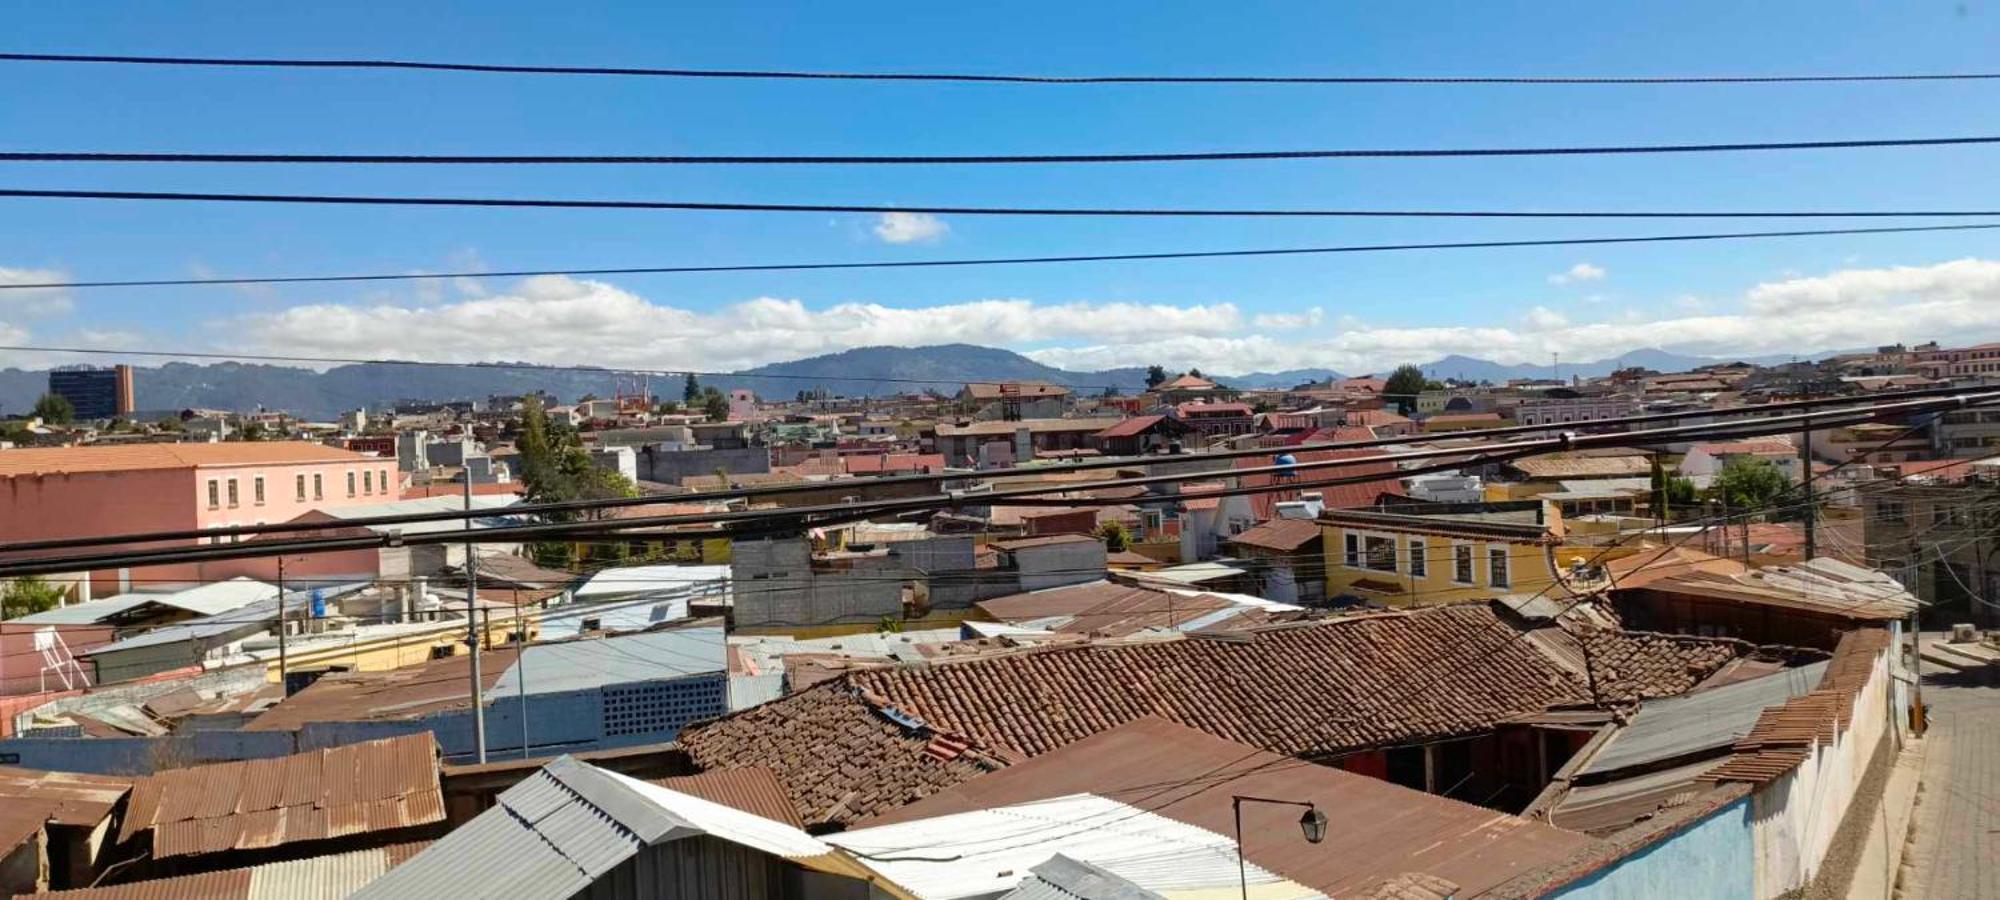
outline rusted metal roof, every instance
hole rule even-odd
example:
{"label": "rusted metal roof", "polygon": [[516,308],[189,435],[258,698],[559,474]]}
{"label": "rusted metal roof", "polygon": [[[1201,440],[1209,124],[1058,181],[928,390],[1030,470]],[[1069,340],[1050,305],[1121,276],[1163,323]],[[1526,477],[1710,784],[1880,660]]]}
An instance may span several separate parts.
{"label": "rusted metal roof", "polygon": [[[251,731],[295,730],[311,722],[412,719],[429,713],[468,707],[470,655],[461,655],[416,666],[381,672],[331,673],[258,716],[244,729]],[[517,659],[515,648],[482,651],[484,690],[491,691]]]}
{"label": "rusted metal roof", "polygon": [[0,767],[0,806],[12,807],[26,801],[47,801],[53,804],[49,819],[56,824],[90,827],[100,823],[131,788],[133,779],[115,776],[34,770],[12,767]]}
{"label": "rusted metal roof", "polygon": [[1652,590],[1692,596],[1698,599],[1812,613],[1861,621],[1893,621],[1905,618],[1917,608],[1918,600],[1888,574],[1822,557],[1797,566],[1771,566],[1733,574],[1693,572],[1655,580],[1646,585]]}
{"label": "rusted metal roof", "polygon": [[[1532,870],[1558,862],[1592,843],[1588,836],[1333,768],[1292,760],[1149,715],[998,772],[969,780],[932,796],[855,824],[860,829],[1046,800],[1086,791],[1220,834],[1232,834],[1232,794],[1311,801],[1331,816],[1323,846],[1299,840],[1295,808],[1247,805],[1243,809],[1244,852],[1249,862],[1335,897],[1367,888],[1404,873],[1421,872],[1457,884],[1467,897]],[[1170,798],[1160,796],[1161,784],[1189,785]]]}
{"label": "rusted metal roof", "polygon": [[1858,695],[1866,685],[1880,657],[1892,644],[1887,629],[1874,628],[1852,631],[1843,636],[1816,690],[1764,710],[1747,736],[1735,744],[1735,755],[1703,776],[1704,780],[1720,782],[1732,781],[1763,784],[1784,776],[1806,760],[1818,744],[1831,742],[1838,733],[1850,725]]}
{"label": "rusted metal roof", "polygon": [[269,863],[262,865],[98,887],[52,892],[36,896],[62,900],[341,900],[428,847],[431,841],[418,841],[329,855]]}
{"label": "rusted metal roof", "polygon": [[693,775],[654,779],[651,783],[679,792],[691,795],[802,829],[806,826],[775,773],[761,765],[730,769],[720,769]]}
{"label": "rusted metal roof", "polygon": [[231,762],[169,770],[138,780],[119,838],[122,843],[147,833],[154,858],[258,848],[416,826],[443,820],[444,811],[437,771],[437,747],[430,732],[274,758]]}
{"label": "rusted metal roof", "polygon": [[12,800],[0,806],[0,856],[4,856],[39,834],[48,822],[56,806],[55,801],[43,800]]}

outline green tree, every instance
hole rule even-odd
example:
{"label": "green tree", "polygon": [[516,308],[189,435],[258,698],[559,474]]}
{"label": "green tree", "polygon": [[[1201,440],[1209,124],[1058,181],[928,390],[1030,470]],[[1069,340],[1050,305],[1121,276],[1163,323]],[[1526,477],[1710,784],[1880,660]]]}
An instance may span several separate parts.
{"label": "green tree", "polygon": [[1186,374],[1195,378],[1203,378],[1205,377],[1198,368],[1191,368]]}
{"label": "green tree", "polygon": [[702,406],[705,414],[710,422],[723,422],[729,420],[730,404],[727,396],[720,391],[712,387],[704,388]]}
{"label": "green tree", "polygon": [[21,446],[32,444],[36,436],[25,424],[19,421],[10,421],[0,427],[0,439]]}
{"label": "green tree", "polygon": [[1145,384],[1149,390],[1154,388],[1167,381],[1168,377],[1163,367],[1159,365],[1148,366]]}
{"label": "green tree", "polygon": [[161,417],[154,425],[159,431],[174,432],[178,432],[183,430],[183,424],[178,416],[170,415]]}
{"label": "green tree", "polygon": [[1715,477],[1710,490],[1731,510],[1737,512],[1753,512],[1770,506],[1789,489],[1789,482],[1784,473],[1768,460],[1751,457],[1739,457],[1729,460]]}
{"label": "green tree", "polygon": [[[557,503],[578,500],[597,500],[637,496],[637,487],[620,473],[597,466],[591,460],[574,429],[562,423],[551,423],[538,400],[530,399],[524,406],[520,433],[516,441],[521,474],[530,503]],[[588,511],[581,514],[574,512],[554,513],[549,517],[557,521],[574,521],[578,518],[602,518],[604,511]],[[550,551],[537,549],[537,558]]]}
{"label": "green tree", "polygon": [[1431,383],[1418,366],[1406,364],[1396,368],[1386,380],[1385,393],[1396,405],[1401,413],[1407,414],[1416,408],[1416,395],[1429,388]]}
{"label": "green tree", "polygon": [[8,583],[4,591],[0,593],[0,617],[9,620],[55,608],[60,602],[65,593],[64,589],[51,584],[36,576],[27,576]]}
{"label": "green tree", "polygon": [[701,394],[701,389],[695,374],[689,371],[685,376],[683,392],[683,401],[685,405],[692,407],[700,402]]}
{"label": "green tree", "polygon": [[1656,514],[1663,520],[1671,520],[1674,510],[1690,510],[1697,503],[1697,490],[1692,480],[1667,473],[1656,456],[1652,462],[1651,486]]}
{"label": "green tree", "polygon": [[528,398],[523,405],[520,433],[516,441],[521,477],[527,489],[527,497],[531,503],[551,502],[563,491],[557,483],[559,474],[556,454],[550,438],[549,420],[541,401],[535,398]]}
{"label": "green tree", "polygon": [[247,441],[262,441],[270,439],[269,429],[261,422],[253,420],[245,425],[241,432],[242,440]]}
{"label": "green tree", "polygon": [[1132,542],[1130,533],[1121,522],[1113,521],[1108,521],[1101,524],[1097,530],[1097,535],[1104,543],[1108,552],[1116,553],[1129,550]]}
{"label": "green tree", "polygon": [[48,424],[65,425],[72,423],[75,417],[75,406],[66,398],[53,393],[45,393],[34,403],[33,414]]}

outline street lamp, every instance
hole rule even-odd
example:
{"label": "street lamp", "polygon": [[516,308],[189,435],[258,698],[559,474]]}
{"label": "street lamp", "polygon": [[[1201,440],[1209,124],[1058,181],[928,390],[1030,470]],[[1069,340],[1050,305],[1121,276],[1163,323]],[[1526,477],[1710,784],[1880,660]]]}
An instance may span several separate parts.
{"label": "street lamp", "polygon": [[1313,802],[1284,800],[1242,795],[1232,795],[1232,806],[1239,865],[1239,884],[1241,896],[1247,899],[1247,871],[1243,845],[1241,811],[1244,803],[1249,802],[1302,807],[1306,810],[1299,819],[1299,826],[1308,843],[1317,845],[1324,840],[1328,819],[1326,814],[1318,809]]}

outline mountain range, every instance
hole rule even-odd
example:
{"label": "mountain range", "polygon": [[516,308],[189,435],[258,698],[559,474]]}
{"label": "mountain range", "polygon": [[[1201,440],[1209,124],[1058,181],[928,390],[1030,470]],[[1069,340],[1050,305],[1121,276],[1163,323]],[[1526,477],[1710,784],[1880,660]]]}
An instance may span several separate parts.
{"label": "mountain range", "polygon": [[[382,362],[339,366],[322,371],[264,364],[172,362],[153,367],[134,367],[138,408],[156,412],[194,407],[249,411],[261,408],[286,410],[320,420],[357,407],[380,408],[400,399],[447,400],[547,391],[567,402],[585,394],[609,397],[620,389],[614,370],[586,368],[552,369],[520,364],[449,366]],[[1043,381],[1075,387],[1079,393],[1096,394],[1108,386],[1126,394],[1144,390],[1145,367],[1074,371],[1051,367],[1006,349],[954,344],[919,347],[866,347],[701,378],[702,383],[725,389],[748,388],[765,397],[790,397],[802,390],[822,388],[839,396],[881,395],[929,389],[955,393],[967,380]],[[1726,360],[1647,349],[1604,360],[1561,364],[1561,375],[1599,376],[1629,364],[1671,373]],[[1553,369],[1545,365],[1510,365],[1455,354],[1421,366],[1434,377],[1502,382],[1511,378],[1548,377]],[[0,415],[21,414],[47,389],[47,370],[0,369]],[[1331,369],[1298,369],[1215,376],[1222,384],[1245,389],[1282,388],[1342,376]],[[678,379],[655,377],[649,385],[655,395],[673,397],[682,390]],[[1745,358],[1752,363],[1782,362],[1792,357]]]}

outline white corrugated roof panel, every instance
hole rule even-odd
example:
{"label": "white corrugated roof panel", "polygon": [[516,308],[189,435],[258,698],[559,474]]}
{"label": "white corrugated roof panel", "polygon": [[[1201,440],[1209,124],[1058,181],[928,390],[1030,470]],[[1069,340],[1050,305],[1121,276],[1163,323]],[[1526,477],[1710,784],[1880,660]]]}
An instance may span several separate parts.
{"label": "white corrugated roof panel", "polygon": [[524,658],[504,673],[488,696],[499,698],[518,695],[521,683],[515,668],[525,663],[529,694],[545,694],[727,671],[724,633],[720,625],[667,630],[528,646],[523,652]]}
{"label": "white corrugated roof panel", "polygon": [[[1091,864],[1147,890],[1165,894],[1234,888],[1238,880],[1238,858],[1231,838],[1096,795],[1078,794],[1052,799],[827,835],[827,842],[855,853],[866,865],[927,900],[985,896],[1010,890],[1030,876],[1032,869],[1058,854]],[[1320,897],[1319,893],[1251,864],[1246,874],[1255,896],[1274,898]]]}
{"label": "white corrugated roof panel", "polygon": [[664,592],[696,592],[719,591],[726,586],[730,578],[730,567],[726,565],[652,565],[648,566],[628,566],[602,570],[594,575],[573,593],[577,599],[601,599],[609,597]]}
{"label": "white corrugated roof panel", "polygon": [[607,770],[599,770],[603,774],[631,789],[669,814],[703,833],[772,854],[788,858],[819,856],[833,852],[833,847],[790,825],[684,793]]}

